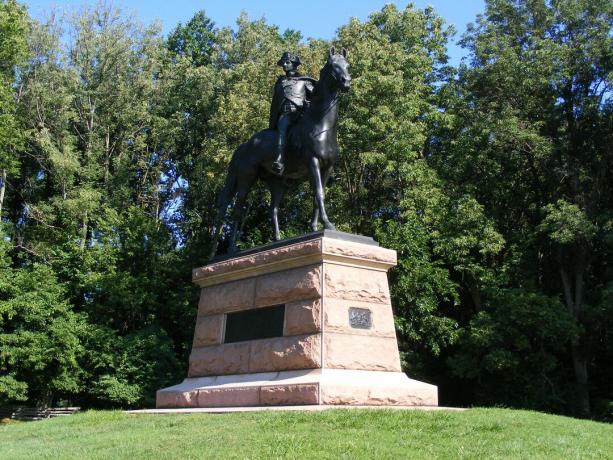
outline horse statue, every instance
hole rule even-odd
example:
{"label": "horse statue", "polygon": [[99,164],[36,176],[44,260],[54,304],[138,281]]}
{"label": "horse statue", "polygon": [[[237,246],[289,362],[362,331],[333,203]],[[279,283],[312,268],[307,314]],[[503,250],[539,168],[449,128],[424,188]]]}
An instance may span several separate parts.
{"label": "horse statue", "polygon": [[246,210],[246,200],[249,192],[257,179],[266,181],[271,194],[270,212],[273,228],[275,242],[280,239],[278,219],[278,208],[284,193],[287,179],[303,180],[309,178],[314,200],[314,209],[311,227],[313,231],[317,231],[320,217],[325,229],[335,229],[326,213],[324,201],[324,189],[329,179],[338,156],[337,129],[339,93],[350,90],[351,80],[346,59],[347,51],[343,48],[339,55],[331,48],[326,62],[320,72],[320,79],[315,85],[310,104],[301,117],[289,131],[285,153],[285,169],[282,176],[272,170],[277,153],[277,131],[268,128],[255,134],[245,143],[240,145],[234,152],[230,162],[225,183],[218,197],[217,204],[217,215],[212,234],[213,242],[210,257],[215,257],[228,207],[234,199],[232,214],[233,226],[228,251],[231,255],[237,251],[236,243],[240,238]]}

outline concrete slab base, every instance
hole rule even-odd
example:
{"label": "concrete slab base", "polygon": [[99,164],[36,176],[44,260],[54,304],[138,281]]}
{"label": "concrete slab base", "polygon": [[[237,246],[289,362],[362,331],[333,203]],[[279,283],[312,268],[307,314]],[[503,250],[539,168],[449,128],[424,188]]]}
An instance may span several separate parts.
{"label": "concrete slab base", "polygon": [[285,406],[402,406],[438,406],[437,386],[410,379],[403,372],[392,372],[337,369],[310,369],[305,370],[187,378],[180,384],[159,390],[156,396],[156,405],[158,409],[175,409],[239,407]]}
{"label": "concrete slab base", "polygon": [[200,414],[204,413],[213,414],[218,414],[248,412],[273,411],[298,411],[315,412],[328,410],[357,409],[384,410],[410,410],[433,411],[464,411],[468,408],[432,406],[345,406],[323,405],[305,405],[303,406],[264,406],[242,407],[219,407],[197,408],[173,409],[149,409],[125,411],[125,413],[132,415],[165,415],[188,414]]}

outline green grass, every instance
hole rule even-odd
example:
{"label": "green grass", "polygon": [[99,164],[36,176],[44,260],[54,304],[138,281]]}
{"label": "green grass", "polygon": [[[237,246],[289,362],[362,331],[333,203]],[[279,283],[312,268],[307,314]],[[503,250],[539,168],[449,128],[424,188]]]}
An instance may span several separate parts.
{"label": "green grass", "polygon": [[89,459],[127,458],[166,459],[215,458],[317,458],[425,458],[548,458],[613,458],[613,425],[525,411],[498,409],[474,409],[463,412],[436,411],[346,410],[339,409],[320,412],[263,412],[220,414],[147,415],[127,415],[121,412],[91,411],[73,416],[36,422],[25,422],[0,425],[0,459],[64,458]]}

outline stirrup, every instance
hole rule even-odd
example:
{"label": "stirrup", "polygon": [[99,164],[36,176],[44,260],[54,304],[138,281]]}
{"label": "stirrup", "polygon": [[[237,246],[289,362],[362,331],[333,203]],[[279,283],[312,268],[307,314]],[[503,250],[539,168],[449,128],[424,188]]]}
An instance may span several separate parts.
{"label": "stirrup", "polygon": [[273,172],[280,174],[282,174],[284,170],[284,166],[283,162],[279,161],[274,161],[272,164],[272,168]]}

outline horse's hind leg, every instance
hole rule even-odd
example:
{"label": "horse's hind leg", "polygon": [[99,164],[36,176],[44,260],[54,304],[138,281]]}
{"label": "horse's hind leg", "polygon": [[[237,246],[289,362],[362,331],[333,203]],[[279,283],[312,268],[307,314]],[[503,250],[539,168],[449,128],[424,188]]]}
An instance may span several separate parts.
{"label": "horse's hind leg", "polygon": [[242,233],[242,229],[245,217],[247,213],[247,203],[246,199],[255,179],[254,177],[247,176],[243,176],[239,178],[237,185],[236,198],[232,214],[233,218],[233,228],[228,251],[230,253],[234,253],[238,250],[236,244],[240,239]]}
{"label": "horse's hind leg", "polygon": [[325,229],[334,230],[335,228],[333,224],[328,219],[324,203],[324,191],[322,177],[320,170],[320,163],[318,157],[312,157],[309,161],[309,168],[311,184],[315,200],[316,200],[318,210]]}
{"label": "horse's hind leg", "polygon": [[[319,208],[317,200],[314,195],[313,202],[313,217],[311,223],[311,228],[313,232],[318,231],[319,215]],[[325,189],[333,171],[333,167],[328,167],[321,173],[322,189],[324,196],[325,200]]]}
{"label": "horse's hind leg", "polygon": [[227,203],[224,207],[220,206],[218,209],[216,218],[211,234],[212,238],[210,250],[209,255],[209,259],[212,259],[216,255],[218,247],[219,239],[221,236],[223,229],[225,217],[227,210]]}
{"label": "horse's hind leg", "polygon": [[269,187],[271,194],[271,202],[270,211],[273,228],[274,236],[273,235],[274,241],[278,241],[280,238],[280,234],[278,220],[278,209],[284,193],[285,186],[284,181],[278,178],[274,177],[269,181]]}
{"label": "horse's hind leg", "polygon": [[216,217],[212,228],[211,235],[212,239],[209,257],[210,260],[216,255],[219,239],[222,233],[229,205],[232,200],[236,183],[236,174],[231,163],[223,188],[220,191],[216,202],[217,210]]}

